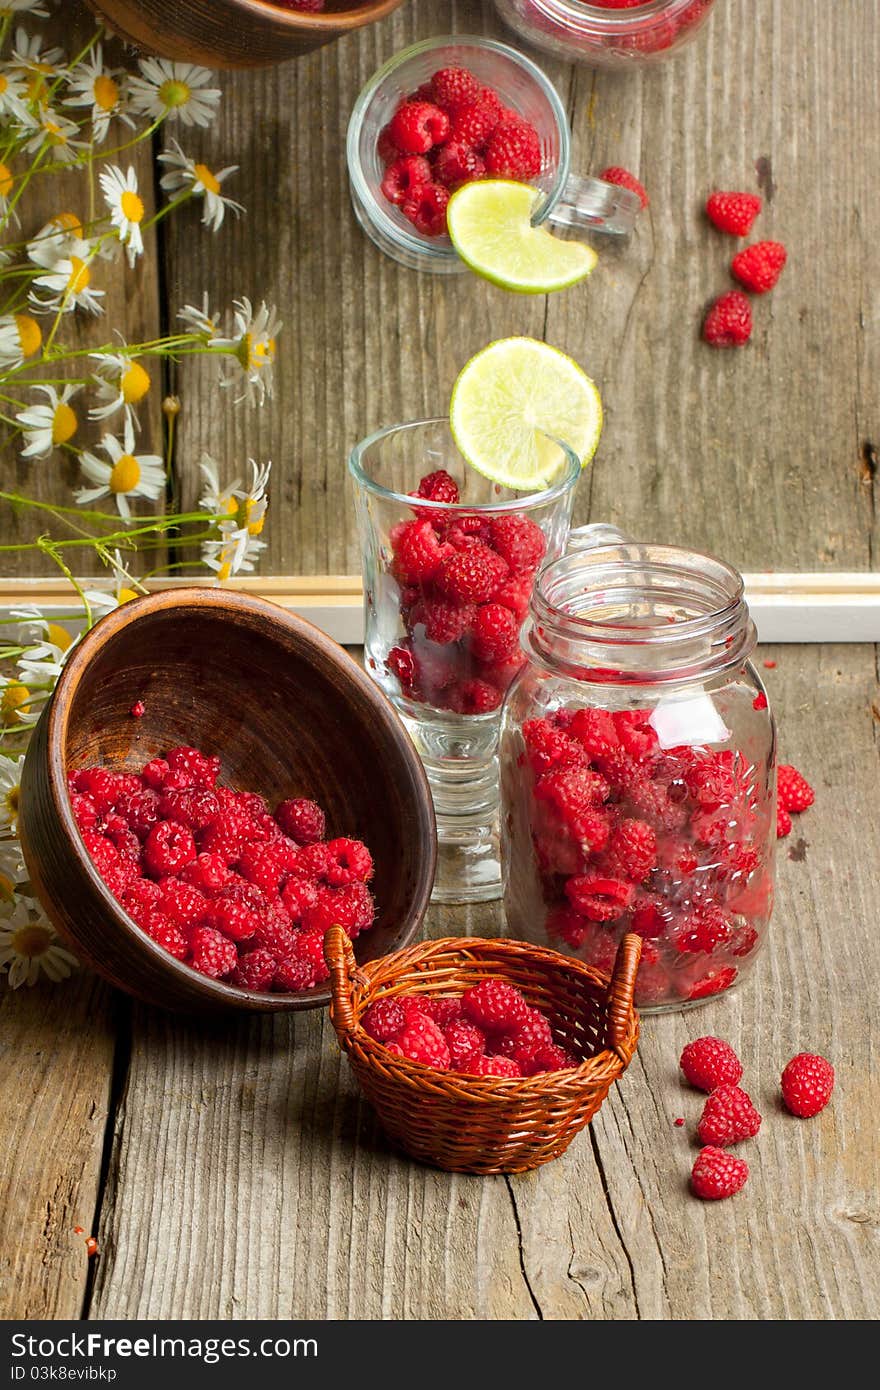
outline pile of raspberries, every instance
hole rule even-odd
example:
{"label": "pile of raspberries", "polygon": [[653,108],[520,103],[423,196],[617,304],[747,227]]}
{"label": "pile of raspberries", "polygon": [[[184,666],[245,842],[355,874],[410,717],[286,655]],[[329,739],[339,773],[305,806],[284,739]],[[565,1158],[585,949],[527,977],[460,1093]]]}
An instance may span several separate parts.
{"label": "pile of raspberries", "polygon": [[578,1066],[579,1060],[554,1043],[550,1022],[541,1011],[530,1006],[519,990],[498,978],[486,978],[459,996],[400,995],[381,998],[366,1010],[360,1023],[366,1032],[393,1053],[438,1070],[502,1078],[528,1077]]}
{"label": "pile of raspberries", "polygon": [[[399,523],[392,531],[390,572],[398,583],[400,612],[407,637],[389,651],[385,664],[407,699],[460,714],[477,715],[496,710],[525,659],[519,645],[519,632],[527,611],[535,577],[547,547],[544,534],[532,520],[518,513],[469,514],[433,508],[415,509],[415,519]],[[423,477],[414,496],[434,502],[457,503],[460,495],[454,479],[442,469]]]}
{"label": "pile of raspberries", "polygon": [[217,785],[221,761],[192,747],[178,747],[146,764],[140,773],[97,765],[79,769],[69,774],[71,804],[86,850],[105,883],[138,926],[168,953],[204,975],[252,991],[296,992],[321,983],[330,975],[323,956],[323,935],[332,924],[340,924],[352,938],[373,926],[375,903],[367,885],[374,871],[370,852],[362,842],[347,838],[325,839],[325,815],[316,802],[302,797],[283,801],[272,815],[263,796]]}
{"label": "pile of raspberries", "polygon": [[[710,346],[723,348],[744,346],[752,334],[752,305],[744,290],[734,289],[723,294],[711,304],[703,324],[703,338]],[[759,295],[769,292],[777,283],[787,260],[786,248],[779,242],[765,239],[743,249],[732,258],[730,270],[733,276],[749,292]],[[710,195],[706,204],[706,214],[714,226],[724,233],[740,238],[748,236],[754,222],[762,208],[762,199],[753,193],[716,191]]]}
{"label": "pile of raspberries", "polygon": [[464,184],[488,177],[530,182],[540,174],[542,165],[541,141],[533,125],[517,112],[504,106],[495,90],[484,85],[465,67],[448,67],[439,70],[415,92],[403,98],[378,139],[378,155],[386,167],[380,190],[387,201],[399,207],[404,217],[422,234],[433,238],[446,232],[446,209],[451,193]]}
{"label": "pile of raspberries", "polygon": [[521,728],[525,747],[520,755],[536,868],[547,912],[545,927],[550,943],[568,949],[598,969],[610,972],[622,932],[633,931],[644,939],[635,1000],[642,1007],[707,997],[728,989],[758,944],[772,904],[772,883],[767,860],[772,829],[761,806],[753,768],[737,751],[685,746],[662,750],[648,709],[612,712],[594,708],[561,708],[546,717],[527,720]]}
{"label": "pile of raspberries", "polygon": [[[719,1200],[733,1195],[742,1189],[749,1176],[748,1163],[726,1151],[732,1146],[757,1136],[762,1120],[749,1095],[740,1085],[744,1068],[731,1044],[712,1036],[704,1036],[688,1044],[680,1055],[680,1067],[688,1083],[708,1093],[697,1129],[697,1137],[702,1147],[692,1168],[691,1187],[696,1196],[709,1200]],[[790,1060],[782,1073],[780,1085],[783,1103],[792,1115],[803,1118],[816,1116],[829,1103],[834,1084],[834,1067],[818,1054],[800,1053]]]}

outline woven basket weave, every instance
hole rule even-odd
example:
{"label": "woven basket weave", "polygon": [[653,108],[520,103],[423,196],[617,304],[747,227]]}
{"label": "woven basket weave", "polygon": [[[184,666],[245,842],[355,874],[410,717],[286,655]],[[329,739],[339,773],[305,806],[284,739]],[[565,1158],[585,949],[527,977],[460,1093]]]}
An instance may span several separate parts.
{"label": "woven basket weave", "polygon": [[[389,1138],[414,1158],[446,1170],[482,1174],[526,1172],[563,1153],[574,1136],[589,1122],[635,1053],[640,1023],[632,1003],[642,939],[629,934],[620,943],[612,978],[551,950],[506,939],[445,939],[417,944],[358,967],[345,931],[333,926],[325,937],[325,951],[331,972],[331,1020],[361,1088],[374,1107]],[[366,1009],[379,998],[404,994],[457,995],[490,975],[518,987],[530,1005],[541,1009],[550,1021],[556,1041],[583,1061],[577,1068],[518,1080],[438,1071],[392,1053],[365,1032],[359,1023]]]}

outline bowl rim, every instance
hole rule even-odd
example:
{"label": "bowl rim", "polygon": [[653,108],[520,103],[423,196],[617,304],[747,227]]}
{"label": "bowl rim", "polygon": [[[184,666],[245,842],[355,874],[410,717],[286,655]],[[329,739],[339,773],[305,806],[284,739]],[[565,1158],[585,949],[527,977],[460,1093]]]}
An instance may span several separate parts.
{"label": "bowl rim", "polygon": [[46,760],[50,800],[69,844],[116,925],[135,939],[155,960],[202,995],[234,1008],[238,1002],[266,1012],[305,1010],[329,1006],[331,995],[330,983],[287,994],[247,990],[204,975],[170,955],[143,931],[107,887],[86,851],[68,794],[66,756],[72,698],[83,675],[95,655],[139,619],[173,607],[181,618],[194,609],[212,609],[246,619],[267,618],[313,643],[328,659],[341,666],[370,702],[374,717],[390,727],[399,726],[410,767],[423,789],[422,810],[427,812],[431,836],[412,901],[425,900],[421,915],[415,915],[398,950],[411,943],[420,929],[429,901],[436,867],[437,847],[432,798],[423,766],[393,705],[347,651],[305,618],[263,598],[235,591],[194,586],[154,592],[122,604],[100,619],[76,645],[61,672],[47,710]]}
{"label": "bowl rim", "polygon": [[401,0],[364,0],[343,11],[311,13],[286,9],[270,0],[228,0],[232,7],[250,14],[255,18],[267,19],[295,32],[308,32],[334,34],[339,31],[341,35],[357,25],[375,22],[384,18],[400,5]]}

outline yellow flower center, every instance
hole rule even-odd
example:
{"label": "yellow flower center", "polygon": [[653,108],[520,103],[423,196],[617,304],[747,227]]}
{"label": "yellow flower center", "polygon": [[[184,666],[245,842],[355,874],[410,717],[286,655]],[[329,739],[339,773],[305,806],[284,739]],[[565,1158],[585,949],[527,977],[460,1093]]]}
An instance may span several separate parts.
{"label": "yellow flower center", "polygon": [[0,872],[0,898],[10,903],[13,899],[14,893],[14,886],[13,881],[6,875]]}
{"label": "yellow flower center", "polygon": [[7,791],[4,798],[5,804],[12,820],[16,819],[18,813],[20,800],[20,786],[16,785]]}
{"label": "yellow flower center", "polygon": [[93,87],[93,95],[95,103],[103,112],[111,112],[115,107],[119,98],[119,88],[117,82],[107,74],[99,74],[95,80]]}
{"label": "yellow flower center", "polygon": [[195,172],[199,181],[208,192],[215,194],[220,194],[221,188],[220,182],[210,169],[204,163],[196,163],[194,166]]}
{"label": "yellow flower center", "polygon": [[128,404],[136,404],[144,398],[150,389],[151,381],[149,374],[138,362],[132,361],[120,378],[120,387],[124,401]]}
{"label": "yellow flower center", "polygon": [[42,342],[42,332],[37,322],[31,316],[23,314],[16,314],[15,319],[18,331],[21,348],[24,359],[32,356],[40,349]]}
{"label": "yellow flower center", "polygon": [[73,639],[71,635],[64,627],[57,623],[53,622],[47,622],[47,634],[48,640],[62,652],[66,651],[71,646]]}
{"label": "yellow flower center", "polygon": [[135,457],[130,454],[122,454],[112,469],[109,484],[110,490],[116,494],[132,492],[140,482],[141,472],[140,466]]}
{"label": "yellow flower center", "polygon": [[274,362],[276,350],[276,344],[274,339],[261,340],[253,338],[251,334],[246,334],[242,341],[241,350],[241,359],[246,368],[260,370]]}
{"label": "yellow flower center", "polygon": [[120,587],[117,592],[117,600],[120,605],[131,601],[137,598],[138,594],[131,587]]}
{"label": "yellow flower center", "polygon": [[37,924],[29,924],[16,930],[11,937],[11,947],[18,955],[31,959],[42,956],[47,953],[52,943],[52,935],[47,927]]}
{"label": "yellow flower center", "polygon": [[52,430],[52,441],[54,446],[62,445],[70,440],[76,432],[78,425],[77,417],[73,409],[66,402],[59,402],[54,411]]}
{"label": "yellow flower center", "polygon": [[8,86],[8,80],[0,73],[0,96],[7,90]]}
{"label": "yellow flower center", "polygon": [[6,164],[0,162],[0,197],[8,197],[12,190],[14,185],[14,179],[10,170]]}
{"label": "yellow flower center", "polygon": [[44,125],[49,145],[53,147],[63,146],[67,144],[68,138],[67,134],[54,122],[50,120],[45,120]]}
{"label": "yellow flower center", "polygon": [[251,514],[257,503],[254,498],[247,498],[245,504],[245,515],[247,522],[248,533],[252,536],[259,536],[264,528],[265,516],[265,509],[264,507],[259,516],[253,520],[250,520]]}
{"label": "yellow flower center", "polygon": [[30,693],[25,685],[19,682],[12,682],[4,688],[0,703],[0,713],[5,724],[13,724],[19,721],[20,716],[26,716],[29,712],[27,703]]}
{"label": "yellow flower center", "polygon": [[51,220],[50,225],[63,232],[69,232],[81,239],[83,231],[81,222],[77,215],[71,212],[63,212]]}
{"label": "yellow flower center", "polygon": [[28,100],[41,106],[46,105],[48,100],[48,86],[39,70],[33,72],[27,84],[26,92]]}
{"label": "yellow flower center", "polygon": [[91,272],[85,262],[74,255],[71,259],[71,271],[68,281],[67,290],[69,294],[76,295],[81,293],[89,286],[91,279]]}
{"label": "yellow flower center", "polygon": [[186,104],[191,96],[191,88],[185,82],[174,79],[167,79],[158,90],[159,99],[166,108],[171,109],[178,108]]}
{"label": "yellow flower center", "polygon": [[225,582],[231,577],[231,563],[228,561],[224,561],[217,572],[219,581],[221,582]]}
{"label": "yellow flower center", "polygon": [[128,221],[134,223],[140,223],[144,216],[145,210],[143,201],[137,193],[131,190],[125,190],[122,194],[120,202],[121,211]]}

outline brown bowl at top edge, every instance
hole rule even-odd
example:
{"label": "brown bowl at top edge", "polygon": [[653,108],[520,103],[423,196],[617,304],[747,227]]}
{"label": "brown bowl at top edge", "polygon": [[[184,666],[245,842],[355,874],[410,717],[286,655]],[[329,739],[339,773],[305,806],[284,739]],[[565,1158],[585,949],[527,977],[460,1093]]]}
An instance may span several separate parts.
{"label": "brown bowl at top edge", "polygon": [[120,38],[146,52],[181,61],[194,62],[208,67],[243,68],[273,65],[326,44],[355,29],[380,20],[397,8],[404,0],[370,0],[343,10],[313,14],[285,10],[267,0],[180,0],[172,7],[164,0],[86,0],[90,7]]}
{"label": "brown bowl at top edge", "polygon": [[[374,851],[377,922],[355,945],[363,961],[406,945],[418,932],[429,900],[436,860],[436,833],[430,793],[421,762],[393,706],[350,656],[310,623],[266,601],[219,589],[164,591],[127,603],[101,620],[74,650],[31,739],[22,779],[19,830],[33,887],[58,931],[83,961],[112,983],[152,1005],[190,1012],[301,1010],[328,1004],[329,984],[295,994],[260,994],[211,980],[172,958],[139,929],[106,887],[88,857],[76,827],[67,791],[67,768],[91,761],[137,766],[178,743],[194,744],[221,756],[221,781],[277,799],[293,793],[312,795],[328,810],[328,834],[361,835]],[[134,720],[128,711],[138,697],[147,705],[143,718]],[[291,726],[291,710],[303,716]]]}

